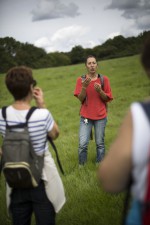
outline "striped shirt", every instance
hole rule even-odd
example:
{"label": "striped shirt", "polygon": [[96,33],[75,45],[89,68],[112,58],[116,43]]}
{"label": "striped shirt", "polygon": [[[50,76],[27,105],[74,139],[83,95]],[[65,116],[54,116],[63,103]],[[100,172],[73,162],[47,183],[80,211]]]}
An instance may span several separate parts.
{"label": "striped shirt", "polygon": [[[44,153],[48,149],[47,134],[48,132],[52,130],[54,124],[54,120],[50,112],[46,109],[39,109],[39,108],[35,110],[31,116],[28,122],[29,134],[33,145],[34,151],[35,149],[36,154],[40,155]],[[28,112],[28,110],[17,110],[12,107],[13,106],[8,106],[6,110],[7,120],[8,125],[15,125],[26,122],[25,121],[25,119]],[[0,111],[0,133],[2,136],[3,137],[5,136],[6,128],[6,121],[5,123],[3,116],[2,118],[1,108]]]}

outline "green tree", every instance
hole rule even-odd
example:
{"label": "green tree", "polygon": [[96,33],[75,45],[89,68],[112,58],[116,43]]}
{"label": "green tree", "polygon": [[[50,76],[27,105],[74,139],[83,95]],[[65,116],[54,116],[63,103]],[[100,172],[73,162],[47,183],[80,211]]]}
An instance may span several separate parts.
{"label": "green tree", "polygon": [[12,38],[6,37],[4,38],[0,38],[0,72],[5,72],[10,68],[16,65],[15,58],[16,53],[16,49],[18,45],[19,42],[17,42]]}
{"label": "green tree", "polygon": [[69,56],[64,53],[60,52],[62,53],[56,52],[52,53],[47,54],[52,57],[52,66],[57,66],[70,65],[71,64],[71,60],[70,60]]}
{"label": "green tree", "polygon": [[72,49],[70,53],[71,63],[73,64],[82,63],[84,61],[85,55],[84,48],[83,50],[82,46],[78,45],[80,46],[76,46],[73,48]]}

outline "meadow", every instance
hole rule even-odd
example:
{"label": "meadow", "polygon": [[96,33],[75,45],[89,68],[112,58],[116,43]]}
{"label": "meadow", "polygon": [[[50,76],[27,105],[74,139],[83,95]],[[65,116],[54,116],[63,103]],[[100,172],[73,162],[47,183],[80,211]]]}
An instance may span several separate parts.
{"label": "meadow", "polygon": [[[56,220],[56,225],[121,225],[122,214],[124,201],[125,193],[115,194],[106,193],[102,188],[100,183],[97,179],[97,167],[95,163],[95,143],[92,139],[89,144],[88,155],[88,162],[83,168],[79,168],[78,163],[78,141],[79,115],[80,103],[73,95],[74,90],[77,77],[87,72],[84,64],[79,64],[77,65],[66,66],[53,68],[33,70],[33,74],[39,86],[43,89],[44,93],[46,106],[50,110],[60,129],[60,136],[55,142],[63,168],[65,172],[65,177],[60,173],[64,184],[67,202],[62,209],[57,215]],[[140,63],[140,58],[138,54],[134,56],[108,60],[99,62],[99,68],[98,72],[109,77],[114,99],[108,106],[108,120],[105,135],[106,154],[117,133],[122,120],[133,101],[139,101],[144,99],[149,96],[150,84]],[[0,224],[9,225],[11,224],[10,220],[7,216],[5,194],[5,184],[3,176],[1,174],[0,187]],[[0,107],[11,104],[13,100],[5,87],[4,80],[4,74],[0,74]],[[50,146],[52,154],[56,161],[55,153]],[[34,216],[32,225],[34,225]]]}

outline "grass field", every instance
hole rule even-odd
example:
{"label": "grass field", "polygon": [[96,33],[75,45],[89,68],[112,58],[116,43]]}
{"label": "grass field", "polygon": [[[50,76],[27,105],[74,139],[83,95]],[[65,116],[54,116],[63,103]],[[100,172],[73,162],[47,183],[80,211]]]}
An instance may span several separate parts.
{"label": "grass field", "polygon": [[[54,68],[34,70],[33,74],[39,85],[43,90],[47,107],[50,110],[58,124],[60,129],[60,136],[55,142],[58,149],[61,162],[65,171],[65,176],[61,175],[65,189],[67,201],[65,205],[58,214],[56,219],[57,225],[120,225],[123,207],[124,193],[113,195],[104,192],[98,183],[96,173],[97,169],[95,163],[95,144],[94,140],[90,141],[88,152],[88,163],[81,169],[78,168],[78,140],[79,118],[79,113],[80,103],[73,95],[74,90],[77,77],[85,73],[86,72],[84,64],[79,65],[74,65]],[[109,77],[114,98],[114,99],[109,105],[108,121],[106,129],[105,141],[106,147],[107,152],[117,133],[120,124],[132,101],[140,101],[149,95],[149,88],[150,84],[141,66],[139,56],[135,56],[110,60],[99,62],[99,72]],[[11,225],[10,221],[6,214],[5,193],[5,183],[2,175],[0,182],[0,224]],[[5,87],[4,82],[4,75],[0,74],[0,106],[7,105],[12,103],[12,99]],[[55,159],[55,153],[50,149]],[[34,217],[33,221],[32,225],[34,225]]]}

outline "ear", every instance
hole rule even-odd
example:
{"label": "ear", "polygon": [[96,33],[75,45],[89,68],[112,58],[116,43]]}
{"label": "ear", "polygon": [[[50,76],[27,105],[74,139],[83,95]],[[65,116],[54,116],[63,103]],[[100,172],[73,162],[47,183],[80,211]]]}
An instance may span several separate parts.
{"label": "ear", "polygon": [[30,86],[30,91],[33,95],[34,88],[32,84]]}

